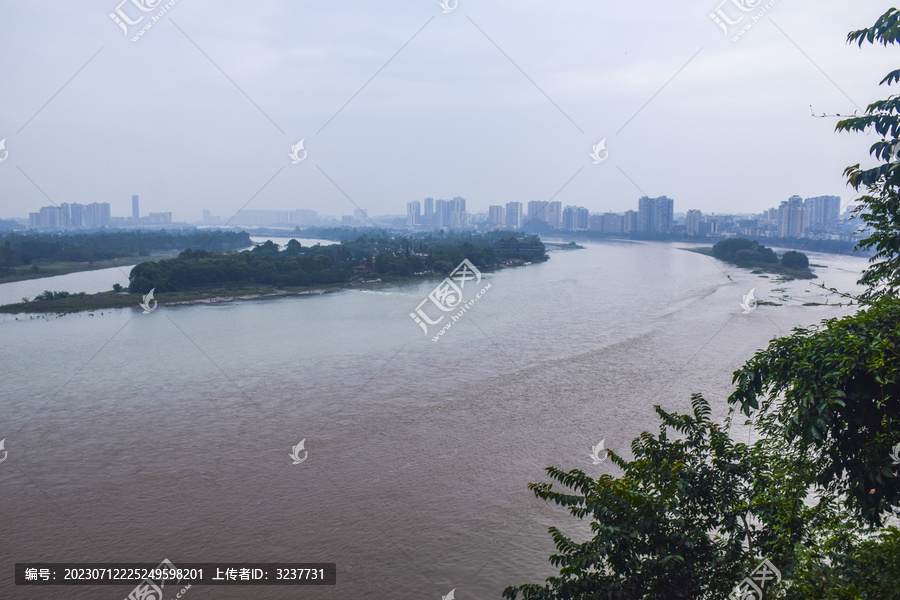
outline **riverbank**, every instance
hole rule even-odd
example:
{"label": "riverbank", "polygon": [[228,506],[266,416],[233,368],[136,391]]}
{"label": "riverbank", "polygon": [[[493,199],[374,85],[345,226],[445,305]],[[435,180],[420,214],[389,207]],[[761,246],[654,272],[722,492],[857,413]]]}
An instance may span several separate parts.
{"label": "riverbank", "polygon": [[[244,300],[259,300],[279,297],[317,295],[351,289],[377,289],[429,279],[439,281],[446,275],[437,273],[422,273],[414,276],[402,277],[360,279],[346,283],[328,284],[318,284],[307,286],[237,286],[231,287],[213,286],[178,292],[153,292],[157,307],[211,304]],[[93,294],[74,294],[67,297],[48,300],[38,300],[0,305],[0,313],[12,314],[33,313],[50,313],[63,314],[111,309],[131,308],[141,310],[142,294],[106,291]],[[516,260],[484,271],[488,272],[515,267],[528,266],[533,263]]]}
{"label": "riverbank", "polygon": [[48,261],[34,260],[31,265],[14,268],[14,274],[0,278],[0,284],[44,278],[81,272],[92,271],[118,267],[130,267],[139,262],[167,259],[177,257],[180,251],[166,251],[152,253],[145,256],[135,256],[87,262]]}
{"label": "riverbank", "polygon": [[[254,300],[290,296],[316,295],[364,286],[371,286],[382,281],[378,280],[372,283],[357,282],[325,286],[308,286],[300,288],[275,288],[271,286],[230,288],[207,288],[181,292],[159,293],[153,292],[157,307],[210,304],[243,300]],[[131,308],[141,310],[142,295],[125,292],[114,292],[110,291],[94,294],[74,295],[58,299],[23,302],[0,306],[0,313],[14,314],[29,313],[53,313],[62,314],[112,309]]]}

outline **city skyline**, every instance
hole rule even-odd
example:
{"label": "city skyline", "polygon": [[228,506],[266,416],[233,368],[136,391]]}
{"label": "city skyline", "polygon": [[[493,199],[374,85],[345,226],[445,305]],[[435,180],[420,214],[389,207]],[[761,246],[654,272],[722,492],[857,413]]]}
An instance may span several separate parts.
{"label": "city skyline", "polygon": [[803,198],[795,194],[775,206],[756,213],[704,213],[698,208],[676,213],[675,200],[664,195],[654,198],[643,196],[637,200],[636,210],[593,212],[583,206],[563,205],[560,201],[523,203],[515,201],[500,205],[491,205],[486,212],[468,212],[466,198],[436,199],[431,197],[408,202],[405,219],[397,214],[369,215],[367,209],[356,208],[352,215],[321,215],[309,209],[281,210],[252,209],[242,211],[227,221],[204,208],[201,222],[173,222],[171,212],[159,212],[140,217],[139,195],[132,195],[132,215],[128,217],[110,216],[110,203],[68,204],[41,207],[38,212],[29,214],[28,229],[40,231],[140,227],[165,225],[249,227],[273,226],[314,227],[365,227],[370,226],[423,231],[472,229],[477,230],[528,230],[540,233],[565,232],[594,232],[628,235],[634,233],[701,236],[739,235],[786,238],[815,237],[826,239],[858,240],[860,223],[849,223],[850,206],[844,207],[839,196],[819,196]]}
{"label": "city skyline", "polygon": [[[0,218],[19,217],[49,204],[111,202],[113,214],[128,214],[128,198],[137,187],[147,212],[173,210],[174,221],[196,221],[204,208],[228,220],[242,209],[313,210],[320,214],[352,214],[357,205],[385,215],[398,203],[428,197],[465,197],[473,208],[515,201],[558,201],[596,211],[629,209],[635,196],[667,194],[705,212],[760,211],[802,189],[849,198],[842,172],[847,165],[869,162],[870,135],[834,133],[835,118],[813,118],[812,114],[851,114],[883,95],[877,81],[894,66],[890,49],[847,46],[847,29],[869,23],[879,14],[878,7],[825,1],[814,12],[792,3],[778,2],[736,43],[708,16],[714,7],[704,0],[676,6],[662,1],[613,7],[580,2],[547,8],[531,2],[479,4],[462,0],[454,11],[443,15],[436,2],[402,8],[358,0],[340,5],[299,5],[278,0],[250,11],[225,0],[212,21],[203,6],[179,2],[135,43],[109,18],[110,6],[94,0],[85,5],[62,5],[49,12],[28,4],[3,6],[0,32],[22,52],[1,56],[4,89],[11,90],[0,120],[5,159],[0,165]],[[20,55],[35,57],[27,70],[20,67]],[[60,148],[78,148],[62,161],[57,156]],[[47,36],[26,35],[38,23]],[[540,44],[528,32],[542,31]]]}

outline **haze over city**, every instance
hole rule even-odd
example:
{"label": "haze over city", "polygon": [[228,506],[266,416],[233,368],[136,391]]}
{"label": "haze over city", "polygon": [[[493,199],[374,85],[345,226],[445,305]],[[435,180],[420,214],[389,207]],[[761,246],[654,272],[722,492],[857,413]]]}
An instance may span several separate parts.
{"label": "haze over city", "polygon": [[[213,4],[179,0],[135,42],[110,17],[115,3],[4,5],[0,28],[9,49],[0,59],[5,94],[0,130],[9,157],[0,166],[0,218],[21,218],[47,204],[110,202],[113,214],[129,215],[131,195],[140,194],[145,213],[172,211],[174,221],[198,222],[205,208],[226,219],[241,209],[308,210],[343,216],[363,207],[371,214],[403,214],[407,202],[433,198],[466,197],[470,212],[487,212],[490,205],[554,200],[599,212],[632,210],[641,195],[674,197],[679,211],[762,212],[796,194],[805,197],[832,195],[853,199],[840,174],[845,166],[858,162],[878,136],[834,133],[835,118],[813,118],[809,112],[850,114],[885,94],[870,73],[857,67],[864,59],[873,73],[891,70],[891,50],[844,44],[848,24],[867,25],[881,13],[881,7],[832,1],[814,4],[778,1],[735,43],[711,18],[716,3],[701,1],[608,6],[593,3],[481,2],[462,0],[446,15],[436,0],[404,5],[357,1],[342,4],[274,2],[252,7],[229,1]],[[591,149],[604,138],[609,157],[593,165]],[[307,158],[294,165],[288,153],[303,138]],[[139,15],[128,2],[120,9],[135,18]]]}
{"label": "haze over city", "polygon": [[0,491],[0,598],[183,600],[398,598],[435,600],[900,598],[900,94],[900,10],[885,3],[782,0],[707,0],[635,2],[423,0],[413,3],[296,1],[92,0],[80,3],[0,3],[0,340]]}

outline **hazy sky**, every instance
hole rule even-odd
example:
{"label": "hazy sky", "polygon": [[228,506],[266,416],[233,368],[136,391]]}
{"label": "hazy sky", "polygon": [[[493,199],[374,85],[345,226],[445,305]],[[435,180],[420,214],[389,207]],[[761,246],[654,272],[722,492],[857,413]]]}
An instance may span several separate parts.
{"label": "hazy sky", "polygon": [[[621,2],[598,1],[450,0],[445,14],[437,0],[397,1],[268,0],[263,2],[178,0],[134,43],[131,38],[167,5],[157,0],[99,0],[32,2],[1,0],[0,5],[0,139],[6,138],[7,159],[0,164],[0,217],[21,217],[51,203],[107,201],[114,216],[130,215],[130,195],[140,194],[142,212],[172,211],[176,220],[198,220],[204,207],[227,219],[239,209],[312,209],[322,214],[351,214],[355,204],[376,214],[405,212],[407,200],[464,196],[472,213],[509,201],[551,200],[586,206],[593,212],[634,209],[641,194],[672,196],[677,213],[694,207],[705,212],[760,211],[794,194],[854,196],[841,175],[846,165],[873,163],[867,152],[877,135],[834,133],[835,119],[811,118],[810,111],[848,114],[890,93],[877,82],[900,63],[898,48],[847,46],[846,32],[871,25],[890,3],[825,0],[708,0]],[[708,16],[718,8],[730,19],[745,18],[726,33]],[[602,164],[592,164],[591,148],[605,137],[609,155]],[[124,33],[109,15],[117,10],[131,20],[144,19]],[[292,165],[291,147],[305,137],[306,160]],[[736,43],[730,39],[747,23],[752,25]],[[752,16],[772,5],[754,24]]]}

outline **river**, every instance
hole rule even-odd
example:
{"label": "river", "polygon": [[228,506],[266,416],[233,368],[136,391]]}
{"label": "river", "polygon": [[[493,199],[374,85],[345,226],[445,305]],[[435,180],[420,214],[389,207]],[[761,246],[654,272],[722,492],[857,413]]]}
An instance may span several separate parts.
{"label": "river", "polygon": [[[12,585],[13,562],[67,562],[336,562],[336,587],[191,587],[186,598],[440,598],[455,587],[458,600],[497,598],[507,585],[537,582],[556,572],[546,558],[555,551],[546,527],[553,525],[580,537],[587,531],[563,510],[535,499],[526,484],[546,480],[544,467],[578,468],[595,475],[617,472],[608,460],[595,467],[588,453],[600,441],[628,458],[631,439],[659,427],[652,405],[687,411],[692,391],[706,395],[721,420],[733,370],[776,335],[855,310],[847,307],[803,305],[827,297],[809,281],[778,282],[679,248],[685,244],[612,242],[586,244],[585,250],[553,251],[548,262],[483,275],[490,289],[435,343],[408,316],[434,287],[436,281],[348,290],[332,294],[197,306],[163,307],[144,315],[137,308],[60,316],[0,315],[3,388],[0,439],[6,438],[7,460],[1,464],[0,598],[122,599],[130,587],[50,587],[38,591]],[[852,292],[865,259],[809,253],[822,282]],[[758,299],[777,303],[745,313],[739,303],[752,287]],[[69,275],[72,291],[89,291],[95,272]],[[304,439],[307,459],[295,466],[288,454]]]}

